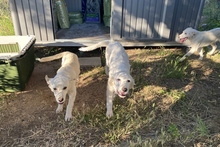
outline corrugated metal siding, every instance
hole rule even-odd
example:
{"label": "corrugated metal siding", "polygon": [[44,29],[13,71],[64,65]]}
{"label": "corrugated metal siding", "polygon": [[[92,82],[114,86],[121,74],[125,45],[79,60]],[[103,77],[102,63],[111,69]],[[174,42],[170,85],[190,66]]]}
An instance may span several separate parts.
{"label": "corrugated metal siding", "polygon": [[49,0],[10,0],[10,6],[14,26],[15,25],[16,25],[15,30],[16,35],[35,35],[38,42],[39,41],[50,41],[54,40],[53,25],[52,21],[51,8],[51,1]]}
{"label": "corrugated metal siding", "polygon": [[[123,21],[123,25],[124,31],[122,31],[122,38],[132,38],[136,39],[143,38],[155,39],[157,38],[161,39],[163,35],[162,36],[165,25],[164,27],[163,23],[165,23],[165,19],[172,19],[172,18],[166,17],[166,13],[168,5],[168,3],[171,3],[171,0],[140,0],[136,1],[130,0],[124,0],[124,7],[123,11],[124,11]],[[173,8],[172,4],[169,10]],[[172,13],[171,12],[171,17],[172,17]],[[165,27],[169,27],[171,26],[167,26]]]}
{"label": "corrugated metal siding", "polygon": [[135,0],[137,1],[131,0],[113,0],[112,21],[111,36],[116,40],[120,39],[137,40],[150,40],[173,41],[177,40],[177,36],[178,32],[181,32],[185,28],[189,26],[195,27],[199,20],[198,17],[203,6],[204,0],[171,0]]}
{"label": "corrugated metal siding", "polygon": [[200,15],[202,12],[203,7],[205,0],[180,0],[182,1],[178,1],[178,3],[175,3],[175,8],[174,12],[175,16],[172,23],[172,27],[171,34],[172,34],[170,38],[171,40],[178,41],[178,34],[182,32],[186,27],[190,27],[197,28],[200,19]]}
{"label": "corrugated metal siding", "polygon": [[[169,11],[172,11],[174,8],[173,0],[139,0],[135,1],[131,0],[121,0],[120,2],[115,0],[114,3],[113,12],[113,27],[118,26],[118,21],[114,21],[115,17],[119,12],[116,11],[122,11],[121,19],[122,19],[121,31],[112,31],[112,33],[115,32],[121,32],[119,36],[115,35],[115,36],[118,40],[119,38],[128,39],[168,39],[168,38],[170,31],[166,29],[167,27],[171,28],[171,24],[170,21],[172,20],[173,14]],[[117,10],[114,9],[115,7],[119,8],[120,6],[121,4],[121,10],[117,9]],[[168,16],[167,12],[169,12],[170,13]]]}

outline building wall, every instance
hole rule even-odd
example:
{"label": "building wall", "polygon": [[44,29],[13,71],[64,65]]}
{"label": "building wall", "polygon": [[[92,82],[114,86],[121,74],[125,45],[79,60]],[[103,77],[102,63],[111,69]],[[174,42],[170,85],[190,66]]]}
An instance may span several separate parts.
{"label": "building wall", "polygon": [[135,0],[137,1],[129,0],[113,0],[112,13],[112,25],[111,36],[117,40],[122,39],[131,40],[135,39],[136,40],[153,40],[158,41],[156,40],[167,41],[176,41],[178,33],[180,33],[185,28],[189,26],[197,28],[200,15],[204,4],[204,0]]}
{"label": "building wall", "polygon": [[13,23],[16,35],[35,35],[37,40],[46,41],[50,41],[54,40],[53,25],[52,21],[51,6],[51,1],[49,0],[11,0],[9,1],[12,18]]}
{"label": "building wall", "polygon": [[[110,29],[110,35],[112,39],[119,40],[127,40],[150,41],[148,40],[157,41],[178,41],[177,37],[179,33],[181,33],[183,29],[190,26],[196,28],[197,28],[198,24],[205,0],[112,0],[112,17]],[[54,13],[53,0],[9,0],[12,17],[16,35],[35,35],[38,42],[55,41],[55,35],[54,35],[58,28],[57,23],[53,14]],[[69,11],[80,11],[82,6],[80,0],[65,0]]]}

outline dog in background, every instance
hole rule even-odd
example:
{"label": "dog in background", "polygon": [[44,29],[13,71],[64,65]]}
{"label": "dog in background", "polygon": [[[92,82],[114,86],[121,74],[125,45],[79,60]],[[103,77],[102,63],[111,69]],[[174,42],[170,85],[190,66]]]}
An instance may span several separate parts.
{"label": "dog in background", "polygon": [[70,52],[63,52],[52,56],[46,57],[39,59],[40,62],[46,62],[62,58],[62,60],[61,67],[58,69],[56,74],[54,78],[49,78],[46,74],[45,79],[50,89],[54,94],[56,101],[58,104],[58,108],[57,106],[56,113],[57,113],[61,112],[63,109],[63,105],[66,99],[66,98],[68,94],[69,99],[66,111],[65,117],[65,121],[69,121],[72,117],[72,110],[74,103],[76,95],[76,81],[79,77],[80,71],[80,67],[77,55],[74,54]]}
{"label": "dog in background", "polygon": [[117,95],[121,98],[125,98],[128,94],[130,89],[134,87],[134,80],[130,74],[130,67],[129,60],[128,56],[123,47],[119,42],[109,41],[111,40],[107,40],[88,47],[83,47],[78,50],[83,51],[91,51],[103,46],[106,46],[105,54],[106,62],[105,71],[108,76],[109,76],[107,84],[106,99],[106,104],[107,110],[106,115],[107,117],[111,117],[113,116],[113,112],[112,108],[113,102],[115,95]]}
{"label": "dog in background", "polygon": [[199,31],[190,27],[188,28],[187,28],[179,35],[180,43],[184,43],[187,40],[189,40],[190,44],[189,45],[190,49],[189,50],[180,60],[181,61],[185,60],[187,56],[189,56],[196,52],[199,52],[200,57],[199,58],[201,61],[203,58],[203,52],[202,48],[210,45],[212,46],[212,50],[207,54],[212,55],[213,55],[217,47],[216,42],[220,40],[220,28],[216,28],[208,31]]}

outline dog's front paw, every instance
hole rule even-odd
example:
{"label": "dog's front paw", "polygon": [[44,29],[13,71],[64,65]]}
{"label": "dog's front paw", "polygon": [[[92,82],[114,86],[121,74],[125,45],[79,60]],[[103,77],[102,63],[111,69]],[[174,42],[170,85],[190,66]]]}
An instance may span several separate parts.
{"label": "dog's front paw", "polygon": [[72,115],[71,114],[67,115],[66,113],[65,117],[65,121],[70,121],[72,119]]}
{"label": "dog's front paw", "polygon": [[199,57],[199,60],[203,60],[203,57]]}
{"label": "dog's front paw", "polygon": [[63,107],[59,106],[58,107],[56,110],[56,113],[61,113],[59,112],[63,111]]}
{"label": "dog's front paw", "polygon": [[106,117],[110,118],[111,117],[113,116],[113,111],[111,110],[112,111],[107,111],[106,113]]}

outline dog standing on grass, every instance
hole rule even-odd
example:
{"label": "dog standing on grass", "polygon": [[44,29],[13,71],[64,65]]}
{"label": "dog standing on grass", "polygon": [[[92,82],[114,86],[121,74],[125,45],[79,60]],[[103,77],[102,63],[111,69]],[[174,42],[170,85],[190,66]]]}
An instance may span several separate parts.
{"label": "dog standing on grass", "polygon": [[49,78],[46,74],[45,78],[46,82],[47,82],[48,86],[54,94],[57,104],[58,102],[58,108],[57,106],[56,113],[57,113],[61,112],[63,109],[63,105],[66,99],[66,98],[68,94],[69,99],[66,111],[65,117],[65,121],[69,121],[72,117],[72,110],[74,103],[76,95],[76,81],[79,77],[80,71],[80,67],[77,55],[73,54],[75,53],[67,52],[63,52],[52,56],[46,57],[39,59],[40,62],[45,62],[55,60],[61,58],[62,58],[62,60],[61,67],[58,69],[56,74],[54,78]]}
{"label": "dog standing on grass", "polygon": [[190,46],[189,44],[190,49],[189,50],[180,60],[181,61],[185,60],[187,56],[189,56],[194,53],[197,52],[199,52],[200,57],[199,58],[201,61],[203,58],[203,52],[202,48],[210,45],[212,46],[212,50],[207,54],[212,55],[213,55],[217,47],[216,42],[219,41],[220,41],[220,28],[216,28],[208,31],[199,31],[190,27],[188,28],[187,28],[179,35],[180,43],[182,43],[189,39],[190,42]]}
{"label": "dog standing on grass", "polygon": [[106,46],[105,56],[106,62],[105,71],[108,76],[109,76],[107,85],[106,98],[106,104],[107,110],[106,115],[107,117],[111,117],[113,116],[113,112],[112,108],[114,96],[117,95],[121,98],[125,98],[128,93],[129,93],[129,89],[133,88],[135,83],[134,84],[134,80],[130,74],[130,67],[129,60],[128,56],[123,47],[119,42],[109,41],[111,40],[107,40],[88,47],[83,47],[78,50],[83,51],[91,51],[103,46]]}

